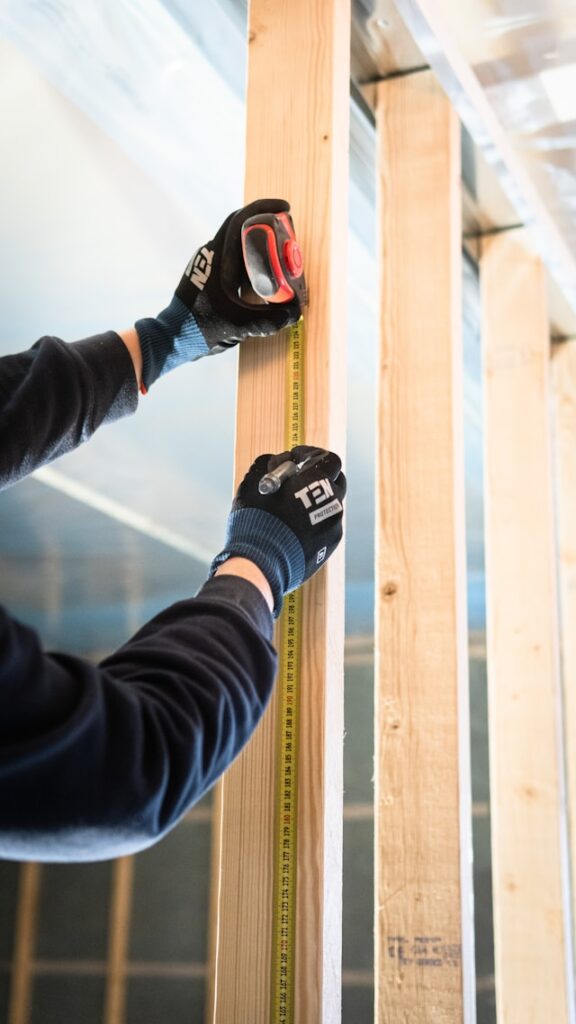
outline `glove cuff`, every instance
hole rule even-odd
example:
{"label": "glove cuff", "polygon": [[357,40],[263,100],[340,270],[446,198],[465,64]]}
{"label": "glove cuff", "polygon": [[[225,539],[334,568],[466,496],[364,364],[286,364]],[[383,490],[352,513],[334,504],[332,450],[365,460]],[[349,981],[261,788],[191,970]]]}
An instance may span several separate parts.
{"label": "glove cuff", "polygon": [[274,602],[274,618],[278,617],[282,608],[283,596],[301,585],[305,577],[305,558],[302,546],[294,532],[277,517],[258,508],[233,509],[228,519],[225,547],[211,564],[209,575],[213,576],[217,568],[231,557],[242,557],[248,559],[258,566],[270,584]]}
{"label": "glove cuff", "polygon": [[194,361],[208,354],[210,350],[198,325],[194,316],[179,298],[175,295],[168,307],[155,318],[142,319],[136,322],[135,327],[139,337],[143,360],[142,383],[145,390],[149,389],[156,379],[185,362]]}

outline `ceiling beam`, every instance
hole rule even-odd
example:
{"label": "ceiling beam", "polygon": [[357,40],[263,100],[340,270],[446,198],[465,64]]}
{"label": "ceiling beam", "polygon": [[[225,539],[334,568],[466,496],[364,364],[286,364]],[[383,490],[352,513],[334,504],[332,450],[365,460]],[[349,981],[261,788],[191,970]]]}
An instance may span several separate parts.
{"label": "ceiling beam", "polygon": [[530,233],[554,285],[551,296],[550,314],[558,332],[569,335],[575,333],[576,319],[576,258],[564,239],[549,210],[488,99],[485,91],[460,47],[449,22],[436,0],[395,0],[395,4],[411,34],[450,99],[488,166],[493,170],[504,193],[513,205],[518,219]]}

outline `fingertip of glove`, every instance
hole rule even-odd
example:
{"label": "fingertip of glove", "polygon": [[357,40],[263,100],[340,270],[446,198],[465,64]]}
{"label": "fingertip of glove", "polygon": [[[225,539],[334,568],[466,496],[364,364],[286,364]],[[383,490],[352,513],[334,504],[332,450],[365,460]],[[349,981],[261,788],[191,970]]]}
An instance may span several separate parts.
{"label": "fingertip of glove", "polygon": [[[310,470],[316,470],[325,474],[335,483],[342,469],[342,463],[340,457],[335,453],[317,446],[311,446],[301,445],[292,449],[292,456],[296,461],[301,462],[308,458],[313,461]],[[306,465],[302,470],[306,470]]]}
{"label": "fingertip of glove", "polygon": [[253,462],[246,475],[245,479],[249,476],[260,473],[265,473],[271,468],[270,464],[274,457],[273,453],[265,453],[258,456]]}
{"label": "fingertip of glove", "polygon": [[278,308],[282,309],[286,319],[286,325],[291,325],[297,323],[300,319],[302,315],[302,311],[300,303],[297,299],[295,299]]}
{"label": "fingertip of glove", "polygon": [[290,210],[290,203],[284,199],[271,197],[257,200],[250,204],[250,208],[255,207],[255,212],[259,212],[263,210],[274,213],[279,212],[286,212]]}
{"label": "fingertip of glove", "polygon": [[342,472],[342,462],[339,456],[333,452],[329,452],[325,465],[326,473],[334,483]]}
{"label": "fingertip of glove", "polygon": [[300,462],[307,458],[326,451],[318,446],[308,445],[297,445],[291,449],[290,455],[294,457],[296,461]]}
{"label": "fingertip of glove", "polygon": [[347,479],[344,473],[341,471],[334,481],[335,485],[342,491],[342,498],[344,498],[346,494],[347,490]]}
{"label": "fingertip of glove", "polygon": [[285,462],[293,459],[293,454],[288,450],[278,454],[274,454],[269,457],[269,461],[267,467],[268,471],[272,471]]}

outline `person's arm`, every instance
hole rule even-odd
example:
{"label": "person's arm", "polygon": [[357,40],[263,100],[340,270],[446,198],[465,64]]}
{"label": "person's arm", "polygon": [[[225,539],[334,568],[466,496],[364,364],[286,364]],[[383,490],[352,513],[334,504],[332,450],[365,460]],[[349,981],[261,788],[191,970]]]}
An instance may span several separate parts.
{"label": "person's arm", "polygon": [[129,642],[97,666],[67,654],[44,654],[36,633],[0,612],[0,857],[8,860],[89,861],[119,856],[143,849],[162,837],[220,776],[251,736],[271,695],[277,658],[271,643],[272,617],[264,599],[252,584],[237,576],[225,575],[208,580],[196,598],[178,603],[151,620]]}
{"label": "person's arm", "polygon": [[[289,204],[280,200],[260,200],[230,215],[212,240],[201,247],[190,261],[169,305],[156,316],[138,320],[135,326],[116,333],[112,331],[70,344],[56,337],[42,337],[29,351],[0,358],[0,489],[10,485],[41,466],[70,451],[91,437],[97,427],[134,412],[138,403],[138,388],[145,394],[159,377],[181,365],[230,348],[249,337],[270,335],[298,319],[300,312],[299,300],[276,304],[250,305],[239,296],[243,270],[241,227],[246,218],[259,212],[289,211]],[[208,265],[210,271],[199,274],[198,258]]]}
{"label": "person's arm", "polygon": [[[18,860],[67,861],[99,860],[138,851],[159,840],[223,773],[253,733],[270,698],[276,669],[276,655],[271,643],[273,621],[270,604],[279,615],[283,595],[305,581],[322,566],[341,540],[345,481],[338,456],[318,449],[298,448],[291,453],[257,458],[240,486],[230,514],[224,550],[214,560],[211,577],[195,598],[175,604],[154,618],[120,649],[96,666],[68,654],[45,654],[35,633],[0,609],[0,858]],[[289,458],[301,466],[310,454],[315,456],[310,467],[291,477],[276,494],[264,498],[257,487],[261,476]],[[312,520],[300,497],[308,492],[317,513]]]}
{"label": "person's arm", "polygon": [[0,358],[0,489],[9,486],[39,467],[72,450],[85,441],[103,424],[133,412],[138,405],[138,392],[132,361],[127,347],[115,332],[108,333],[69,344],[56,337],[43,337],[26,353]]}
{"label": "person's arm", "polygon": [[271,613],[274,607],[273,597],[271,587],[264,574],[258,566],[251,561],[245,558],[235,557],[231,557],[216,569],[215,576],[224,575],[230,575],[239,577],[251,583],[258,589],[265,600]]}
{"label": "person's arm", "polygon": [[133,366],[136,382],[139,388],[142,377],[142,353],[139,336],[135,328],[134,327],[117,332],[119,336],[128,350]]}

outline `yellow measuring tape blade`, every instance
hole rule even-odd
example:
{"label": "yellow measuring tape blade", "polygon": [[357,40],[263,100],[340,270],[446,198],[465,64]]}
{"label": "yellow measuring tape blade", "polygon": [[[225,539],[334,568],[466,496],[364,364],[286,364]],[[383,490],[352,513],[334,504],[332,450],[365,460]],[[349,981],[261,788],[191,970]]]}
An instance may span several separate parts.
{"label": "yellow measuring tape blade", "polygon": [[[297,846],[299,702],[302,602],[300,590],[286,595],[280,622],[276,764],[276,791],[274,837],[274,889],[271,1000],[271,1024],[292,1024],[294,1017],[295,942]],[[302,318],[288,330],[286,418],[286,437],[287,449],[302,444],[304,432],[303,411],[303,367],[304,323]]]}

